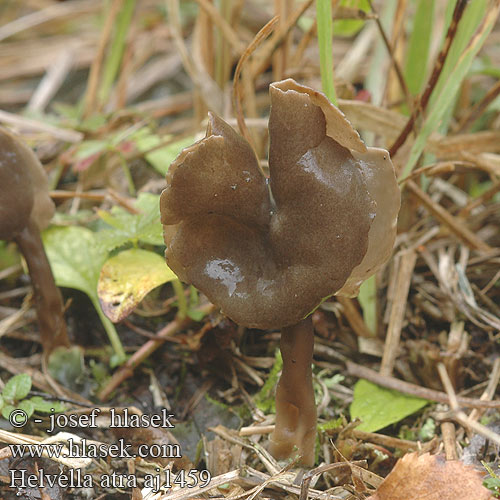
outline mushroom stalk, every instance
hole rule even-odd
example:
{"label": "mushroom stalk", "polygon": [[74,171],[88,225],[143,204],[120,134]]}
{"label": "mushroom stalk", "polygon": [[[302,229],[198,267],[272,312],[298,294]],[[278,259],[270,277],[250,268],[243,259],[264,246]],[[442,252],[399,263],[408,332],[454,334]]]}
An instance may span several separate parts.
{"label": "mushroom stalk", "polygon": [[63,304],[60,292],[56,286],[42,242],[38,228],[31,218],[27,225],[14,238],[20,249],[27,263],[35,295],[35,301],[41,336],[41,340],[45,353],[50,353],[55,348],[61,346],[69,347],[69,342],[63,317]]}
{"label": "mushroom stalk", "polygon": [[282,374],[277,386],[276,397],[276,416],[275,429],[270,438],[271,446],[270,451],[277,459],[283,459],[291,456],[295,446],[301,456],[301,464],[309,466],[314,465],[314,451],[317,415],[312,380],[312,366],[314,338],[311,316],[292,326],[284,327],[281,334],[280,346],[283,362]]}

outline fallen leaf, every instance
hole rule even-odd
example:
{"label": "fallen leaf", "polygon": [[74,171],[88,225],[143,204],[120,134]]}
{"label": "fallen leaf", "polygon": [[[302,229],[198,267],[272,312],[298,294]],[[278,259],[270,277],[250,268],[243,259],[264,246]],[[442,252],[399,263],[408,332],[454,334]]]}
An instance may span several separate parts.
{"label": "fallen leaf", "polygon": [[118,322],[127,316],[142,300],[151,290],[164,283],[178,278],[166,265],[163,258],[154,252],[138,249],[128,249],[107,260],[102,267],[97,289],[100,304],[107,317],[114,322]]}
{"label": "fallen leaf", "polygon": [[394,423],[398,422],[424,407],[428,402],[427,400],[406,395],[396,391],[383,388],[376,385],[366,380],[360,380],[355,384],[353,401],[350,408],[350,413],[352,418],[360,418],[362,422],[357,429],[367,432],[374,432]]}
{"label": "fallen leaf", "polygon": [[398,461],[393,469],[380,486],[375,494],[371,496],[366,500],[489,500],[493,500],[488,489],[483,486],[481,474],[473,468],[465,465],[460,461],[446,461],[444,457],[427,453],[420,456],[416,453],[406,455]]}

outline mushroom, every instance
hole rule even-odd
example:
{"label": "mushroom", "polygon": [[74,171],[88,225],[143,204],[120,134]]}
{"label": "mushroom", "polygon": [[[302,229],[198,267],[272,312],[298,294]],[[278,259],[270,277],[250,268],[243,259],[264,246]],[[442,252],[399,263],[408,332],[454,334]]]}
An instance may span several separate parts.
{"label": "mushroom", "polygon": [[0,126],[0,239],[11,240],[16,242],[27,263],[34,290],[43,351],[47,356],[56,347],[69,345],[63,314],[63,304],[60,292],[55,283],[48,260],[43,247],[40,231],[48,225],[54,213],[55,207],[49,196],[48,181],[45,171],[33,151],[18,138]]}
{"label": "mushroom", "polygon": [[360,283],[376,270],[389,257],[395,237],[400,195],[393,168],[387,151],[366,146],[341,112],[321,93],[288,79],[271,84],[269,180],[262,174],[251,146],[219,117],[211,114],[205,138],[183,150],[171,165],[166,176],[167,186],[161,195],[160,206],[166,246],[166,261],[180,279],[197,287],[228,316],[242,326],[261,329],[282,329],[280,347],[283,359],[283,369],[276,393],[276,425],[271,437],[271,452],[278,458],[288,458],[297,446],[303,465],[313,465],[316,428],[316,415],[311,368],[314,337],[310,314],[324,299],[336,293],[351,295],[356,293]]}

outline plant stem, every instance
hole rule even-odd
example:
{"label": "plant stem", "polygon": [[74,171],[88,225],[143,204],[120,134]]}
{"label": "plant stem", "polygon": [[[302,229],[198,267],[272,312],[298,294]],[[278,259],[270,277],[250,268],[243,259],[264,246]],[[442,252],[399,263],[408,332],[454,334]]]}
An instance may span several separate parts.
{"label": "plant stem", "polygon": [[316,434],[316,421],[317,415],[312,380],[312,366],[314,338],[311,316],[296,324],[282,329],[280,346],[283,362],[283,368],[281,377],[278,383],[276,394],[276,420],[275,429],[270,437],[271,445],[270,451],[278,459],[290,458],[296,446],[301,457],[300,463],[311,467],[314,463],[314,449]]}
{"label": "plant stem", "polygon": [[334,82],[334,77],[332,51],[332,46],[333,26],[332,19],[331,0],[317,0],[316,6],[317,14],[317,26],[320,62],[320,69],[323,91],[328,98],[333,104],[337,104]]}
{"label": "plant stem", "polygon": [[113,323],[106,317],[103,311],[97,298],[92,297],[91,299],[105,329],[117,359],[117,365],[119,365],[126,361],[126,354],[120,339],[116,330]]}
{"label": "plant stem", "polygon": [[172,280],[172,286],[177,297],[178,311],[177,315],[180,321],[186,318],[188,310],[187,300],[184,293],[184,289],[182,283],[177,279]]}

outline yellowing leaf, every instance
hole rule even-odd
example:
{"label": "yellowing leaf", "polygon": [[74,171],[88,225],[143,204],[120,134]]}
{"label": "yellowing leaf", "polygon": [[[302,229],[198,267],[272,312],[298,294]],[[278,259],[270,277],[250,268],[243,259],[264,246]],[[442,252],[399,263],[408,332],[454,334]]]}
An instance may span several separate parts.
{"label": "yellowing leaf", "polygon": [[118,322],[127,316],[142,300],[151,290],[162,284],[177,279],[176,275],[168,268],[163,258],[154,252],[138,249],[128,249],[105,261],[101,271],[98,284],[98,295],[101,306],[107,317],[114,322]]}

